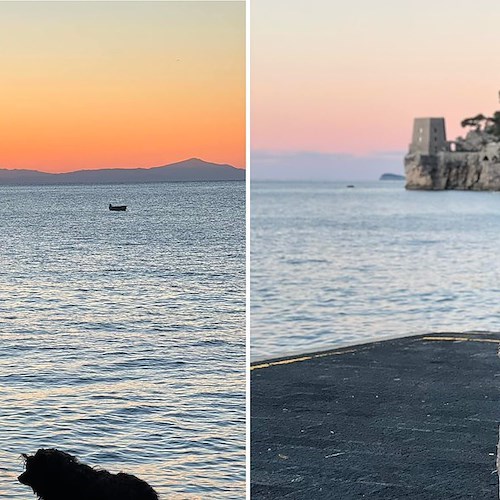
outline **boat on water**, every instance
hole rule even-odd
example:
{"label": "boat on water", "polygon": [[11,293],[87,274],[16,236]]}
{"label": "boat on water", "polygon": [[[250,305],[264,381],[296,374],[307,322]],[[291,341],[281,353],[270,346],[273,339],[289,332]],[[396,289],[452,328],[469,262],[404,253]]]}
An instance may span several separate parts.
{"label": "boat on water", "polygon": [[127,207],[126,205],[115,205],[109,204],[109,210],[112,211],[126,211]]}

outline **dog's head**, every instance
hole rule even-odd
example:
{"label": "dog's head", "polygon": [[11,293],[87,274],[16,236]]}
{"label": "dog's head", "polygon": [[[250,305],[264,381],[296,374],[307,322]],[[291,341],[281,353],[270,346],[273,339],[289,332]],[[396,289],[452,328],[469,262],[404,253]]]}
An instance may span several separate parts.
{"label": "dog's head", "polygon": [[25,471],[18,478],[19,482],[31,487],[34,493],[43,498],[57,498],[61,482],[66,482],[73,474],[68,474],[69,471],[74,471],[86,466],[80,464],[76,458],[64,452],[53,449],[40,449],[33,455],[22,454],[25,460]]}

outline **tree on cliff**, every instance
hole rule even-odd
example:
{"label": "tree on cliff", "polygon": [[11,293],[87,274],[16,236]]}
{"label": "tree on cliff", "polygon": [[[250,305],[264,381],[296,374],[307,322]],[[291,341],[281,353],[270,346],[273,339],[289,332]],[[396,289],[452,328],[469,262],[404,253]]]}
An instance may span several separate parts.
{"label": "tree on cliff", "polygon": [[489,124],[485,129],[486,132],[491,134],[498,138],[500,138],[500,111],[496,111],[493,116],[494,117],[487,119],[489,120]]}
{"label": "tree on cliff", "polygon": [[474,117],[464,119],[461,123],[462,128],[463,127],[470,127],[481,128],[482,123],[486,124],[486,121],[489,119],[482,114],[479,114]]}
{"label": "tree on cliff", "polygon": [[479,114],[474,117],[464,119],[461,123],[461,127],[474,127],[477,132],[484,132],[492,135],[499,139],[500,139],[500,111],[496,111],[493,115],[493,117],[487,117],[482,114]]}

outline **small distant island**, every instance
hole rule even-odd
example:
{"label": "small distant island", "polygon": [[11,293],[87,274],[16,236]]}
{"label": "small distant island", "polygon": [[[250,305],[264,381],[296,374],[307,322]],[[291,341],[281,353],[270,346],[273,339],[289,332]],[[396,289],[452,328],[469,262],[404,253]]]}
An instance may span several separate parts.
{"label": "small distant island", "polygon": [[403,181],[405,180],[405,176],[400,175],[391,173],[385,173],[380,176],[379,180],[384,181],[388,180],[391,181]]}
{"label": "small distant island", "polygon": [[13,169],[0,169],[0,185],[53,185],[86,184],[114,184],[137,183],[207,181],[245,181],[245,170],[225,164],[210,163],[197,158],[192,158],[187,160],[158,167],[144,168],[126,168],[87,170],[81,170],[65,173],[48,173],[35,170]]}
{"label": "small distant island", "polygon": [[446,135],[444,118],[418,118],[414,120],[412,141],[405,159],[406,189],[413,190],[462,190],[485,191],[500,191],[500,111],[496,111],[493,115],[489,117],[479,114],[473,117],[464,119],[461,123],[462,127],[469,128],[465,138],[459,137],[453,141],[447,140]]}

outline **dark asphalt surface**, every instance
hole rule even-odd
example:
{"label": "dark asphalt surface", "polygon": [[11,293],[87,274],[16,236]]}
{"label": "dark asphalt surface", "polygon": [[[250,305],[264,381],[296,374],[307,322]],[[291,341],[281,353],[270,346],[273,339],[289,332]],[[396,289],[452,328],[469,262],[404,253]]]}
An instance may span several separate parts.
{"label": "dark asphalt surface", "polygon": [[252,366],[251,387],[251,499],[257,499],[418,499],[454,499],[499,500],[496,461],[500,414],[500,333],[462,334],[447,333],[391,340],[320,353],[279,360],[277,364],[256,363]]}

